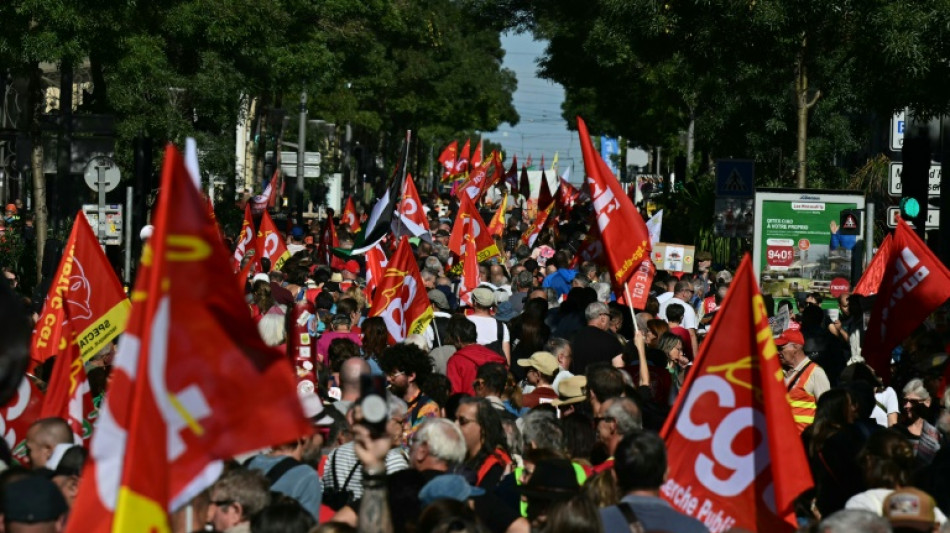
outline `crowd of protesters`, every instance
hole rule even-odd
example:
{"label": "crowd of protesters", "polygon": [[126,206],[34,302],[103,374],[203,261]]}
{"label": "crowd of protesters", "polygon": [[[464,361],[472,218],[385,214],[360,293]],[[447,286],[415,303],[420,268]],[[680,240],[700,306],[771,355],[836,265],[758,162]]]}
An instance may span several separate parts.
{"label": "crowd of protesters", "polygon": [[[545,230],[529,248],[521,239],[527,225],[519,207],[510,213],[504,234],[495,238],[502,255],[479,266],[480,286],[472,292],[471,306],[462,306],[448,243],[458,205],[447,195],[426,204],[431,235],[410,239],[435,317],[425,332],[391,344],[383,318],[369,316],[370,295],[364,291],[367,267],[362,256],[339,257],[326,266],[317,253],[321,222],[291,228],[286,237],[292,255],[277,272],[266,265],[246,283],[247,306],[267,344],[284,347],[289,339],[288,318],[296,305],[308,308],[306,329],[315,338],[312,365],[318,379],[315,390],[300,396],[314,429],[311,435],[232,461],[218,481],[172,516],[173,531],[272,532],[545,532],[708,531],[702,522],[679,512],[659,496],[667,471],[666,448],[658,433],[684,385],[711,327],[729,328],[728,317],[713,323],[733,278],[726,265],[717,271],[708,252],[697,252],[693,273],[657,272],[647,305],[635,314],[614,299],[608,271],[594,262],[577,260],[589,210],[581,206],[556,228]],[[891,386],[885,386],[861,357],[860,344],[868,303],[858,296],[841,295],[831,307],[818,292],[779,302],[766,297],[792,408],[816,486],[799,498],[797,512],[801,531],[938,531],[950,510],[950,400],[946,387],[948,328],[944,306],[896,351]],[[11,466],[1,475],[3,523],[8,531],[61,531],[80,482],[84,453],[61,418],[34,422],[26,439],[32,471]],[[351,249],[357,237],[338,224],[340,248]],[[366,423],[370,407],[384,409],[381,423]]]}

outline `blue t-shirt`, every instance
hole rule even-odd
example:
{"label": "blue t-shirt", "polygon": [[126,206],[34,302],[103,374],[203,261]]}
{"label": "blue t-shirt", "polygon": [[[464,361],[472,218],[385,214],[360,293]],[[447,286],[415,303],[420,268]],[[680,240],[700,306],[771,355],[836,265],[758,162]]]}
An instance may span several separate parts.
{"label": "blue t-shirt", "polygon": [[[682,533],[709,533],[707,527],[700,521],[677,511],[666,501],[658,497],[627,495],[620,501],[629,503],[645,531],[661,530]],[[600,515],[604,528],[604,533],[629,533],[630,529],[628,522],[617,506],[610,506],[600,510]]]}

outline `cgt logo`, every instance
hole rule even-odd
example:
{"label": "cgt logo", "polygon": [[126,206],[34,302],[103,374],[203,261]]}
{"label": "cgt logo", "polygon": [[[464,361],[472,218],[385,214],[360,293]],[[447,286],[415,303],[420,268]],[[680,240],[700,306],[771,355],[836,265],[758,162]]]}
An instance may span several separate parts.
{"label": "cgt logo", "polygon": [[930,274],[928,267],[922,264],[919,259],[909,248],[904,247],[895,262],[895,273],[892,279],[892,284],[894,288],[887,306],[883,309],[881,319],[881,339],[886,338],[889,314],[898,304],[918,287]]}

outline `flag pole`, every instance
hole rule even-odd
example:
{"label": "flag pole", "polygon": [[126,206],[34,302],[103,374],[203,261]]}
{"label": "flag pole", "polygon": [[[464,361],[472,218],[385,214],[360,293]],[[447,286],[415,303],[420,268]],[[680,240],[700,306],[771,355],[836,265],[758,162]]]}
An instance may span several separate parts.
{"label": "flag pole", "polygon": [[636,313],[632,304],[632,299],[630,293],[628,281],[625,281],[623,285],[624,287],[625,295],[628,306],[630,309],[635,333],[639,332],[638,324],[636,318]]}

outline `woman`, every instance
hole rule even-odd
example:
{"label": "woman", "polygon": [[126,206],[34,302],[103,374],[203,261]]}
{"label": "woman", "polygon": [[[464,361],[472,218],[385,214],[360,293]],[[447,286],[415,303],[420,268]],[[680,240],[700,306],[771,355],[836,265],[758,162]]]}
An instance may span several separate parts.
{"label": "woman", "polygon": [[270,282],[263,280],[258,280],[254,282],[251,297],[250,308],[252,316],[256,323],[260,321],[262,316],[268,313],[284,315],[286,307],[277,304],[272,296]]}
{"label": "woman", "polygon": [[941,447],[941,437],[939,431],[926,420],[932,400],[931,396],[920,378],[915,378],[908,382],[903,389],[903,400],[901,404],[902,413],[897,427],[912,445],[919,467],[926,467],[931,463]]}
{"label": "woman", "polygon": [[857,457],[860,451],[861,439],[854,425],[858,409],[845,389],[831,389],[822,395],[817,402],[814,423],[803,431],[802,436],[816,488],[816,498],[815,505],[823,517],[842,508],[850,497],[864,489],[860,482],[861,476],[857,461]]}
{"label": "woman", "polygon": [[463,435],[466,445],[467,456],[463,468],[475,474],[475,485],[487,489],[493,489],[501,479],[511,462],[507,447],[507,440],[498,411],[485,398],[465,397],[460,400],[455,419]]}
{"label": "woman", "polygon": [[671,376],[671,384],[669,398],[669,405],[673,404],[680,390],[684,383],[687,371],[692,364],[686,356],[681,338],[675,334],[667,332],[662,335],[657,343],[657,348],[665,354],[667,362],[666,367]]}
{"label": "woman", "polygon": [[383,375],[379,362],[379,359],[389,342],[388,332],[383,317],[372,317],[364,320],[361,327],[363,356],[370,366],[372,375]]}
{"label": "woman", "polygon": [[897,394],[892,387],[884,387],[882,382],[868,365],[861,363],[849,364],[842,372],[838,382],[843,384],[854,381],[864,382],[870,385],[874,391],[875,405],[870,417],[879,425],[883,427],[892,427],[897,423],[900,410]]}

